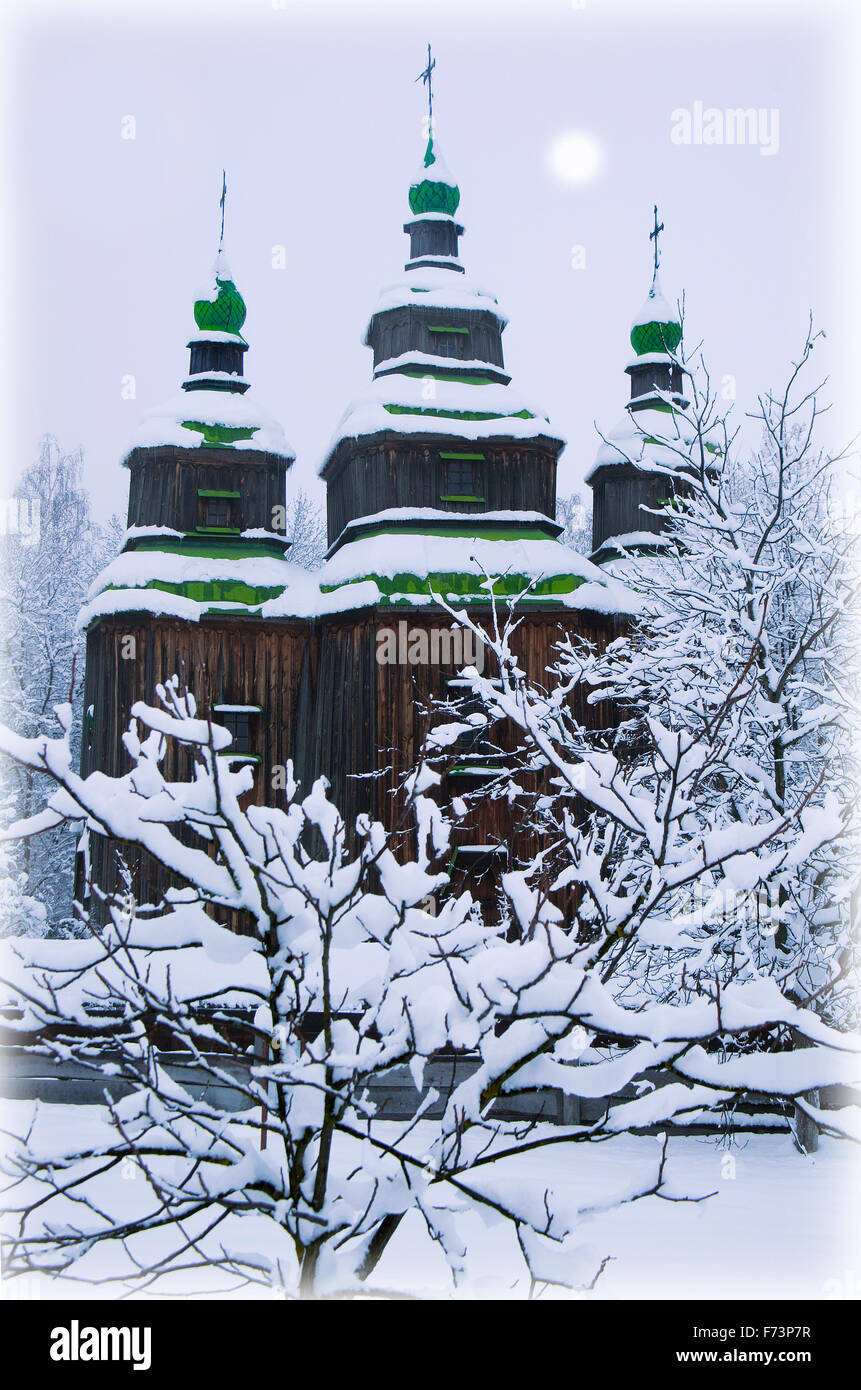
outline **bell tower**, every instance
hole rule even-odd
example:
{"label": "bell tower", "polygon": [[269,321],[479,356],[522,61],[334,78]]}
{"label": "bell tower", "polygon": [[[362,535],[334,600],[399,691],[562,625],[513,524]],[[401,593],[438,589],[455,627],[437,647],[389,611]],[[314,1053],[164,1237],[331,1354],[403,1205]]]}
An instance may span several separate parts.
{"label": "bell tower", "polygon": [[678,351],[682,337],[681,315],[666,300],[661,287],[659,238],[663,226],[654,207],[654,226],[649,238],[654,241],[652,282],[646,300],[631,326],[630,341],[636,355],[624,368],[630,380],[630,397],[621,420],[599,448],[594,465],[585,480],[593,489],[593,561],[600,564],[618,557],[620,549],[641,552],[659,548],[664,518],[654,513],[677,492],[683,463],[675,443],[683,450],[685,429],[679,414],[687,406],[682,393],[684,370]]}

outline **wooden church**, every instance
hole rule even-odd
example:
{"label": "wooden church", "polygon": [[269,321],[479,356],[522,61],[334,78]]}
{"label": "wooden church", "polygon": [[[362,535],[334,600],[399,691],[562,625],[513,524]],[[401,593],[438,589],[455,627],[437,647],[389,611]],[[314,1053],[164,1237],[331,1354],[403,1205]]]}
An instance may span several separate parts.
{"label": "wooden church", "polygon": [[[83,771],[126,772],[131,765],[121,741],[135,700],[154,701],[156,685],[177,673],[199,704],[233,732],[228,756],[254,766],[254,800],[277,805],[288,759],[305,789],[323,773],[348,824],[364,809],[391,826],[398,814],[395,792],[422,736],[425,702],[457,695],[458,669],[476,660],[436,598],[487,614],[489,575],[497,595],[525,594],[516,649],[527,671],[540,681],[562,632],[578,632],[602,645],[622,631],[635,604],[613,569],[619,545],[659,544],[660,518],[644,510],[667,496],[667,476],[650,470],[649,439],[635,421],[669,409],[659,392],[679,393],[682,382],[673,354],[682,330],[657,285],[657,235],[653,287],[631,333],[630,398],[620,427],[603,443],[589,478],[594,494],[593,555],[588,560],[561,544],[555,515],[558,458],[565,444],[540,410],[522,399],[505,370],[502,336],[506,323],[495,298],[471,282],[461,258],[458,188],[443,162],[432,126],[422,166],[409,189],[409,252],[401,281],[385,289],[370,316],[365,341],[373,356],[371,383],[342,416],[321,471],[327,493],[328,551],[316,573],[291,564],[284,523],[292,455],[280,425],[258,406],[244,371],[246,307],[220,250],[209,296],[195,302],[188,374],[177,396],[145,417],[123,462],[131,481],[125,549],[98,578],[81,618],[87,630]],[[451,872],[484,898],[517,848],[506,803],[480,799],[455,832]],[[478,743],[449,768],[442,793],[453,796],[476,790],[497,765]],[[138,902],[155,902],[168,884],[159,868],[124,849]],[[116,844],[92,836],[88,872],[105,889],[116,882]],[[167,766],[168,775],[186,776],[188,768]]]}

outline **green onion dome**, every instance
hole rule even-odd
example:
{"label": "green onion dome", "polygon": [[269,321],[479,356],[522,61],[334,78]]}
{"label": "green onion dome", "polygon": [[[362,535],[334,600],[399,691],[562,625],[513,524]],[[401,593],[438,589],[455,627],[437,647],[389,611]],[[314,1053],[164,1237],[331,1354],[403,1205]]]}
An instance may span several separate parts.
{"label": "green onion dome", "polygon": [[409,204],[413,214],[435,213],[453,216],[457,210],[460,199],[459,188],[454,183],[434,141],[433,132],[430,132],[422,168],[418,179],[411,186],[409,192]]}
{"label": "green onion dome", "polygon": [[677,315],[670,307],[662,292],[657,275],[642,309],[633,322],[629,339],[638,356],[657,353],[674,353],[681,340],[682,330]]}
{"label": "green onion dome", "polygon": [[212,293],[196,300],[194,306],[194,316],[197,327],[202,331],[217,331],[239,335],[247,313],[245,303],[231,277],[223,252],[219,250],[216,260]]}

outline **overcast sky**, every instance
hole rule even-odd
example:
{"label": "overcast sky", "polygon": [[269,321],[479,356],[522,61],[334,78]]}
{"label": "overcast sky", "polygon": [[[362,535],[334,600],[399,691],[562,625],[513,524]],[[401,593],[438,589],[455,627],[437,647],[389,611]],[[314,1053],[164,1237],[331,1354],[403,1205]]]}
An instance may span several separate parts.
{"label": "overcast sky", "polygon": [[[857,170],[857,52],[851,53],[851,3],[619,3],[615,0],[525,0],[518,6],[474,0],[357,4],[280,0],[51,6],[32,0],[7,12],[4,95],[7,314],[5,456],[17,468],[34,458],[41,433],[52,432],[67,450],[82,445],[97,514],[126,509],[126,475],[118,463],[138,416],[176,390],[186,371],[192,305],[217,248],[222,165],[229,184],[226,243],[235,278],[247,302],[248,377],[298,452],[291,486],[309,485],[343,409],[370,379],[371,357],[360,338],[381,285],[399,277],[406,257],[407,190],[423,150],[424,93],[416,82],[430,39],[436,56],[435,105],[440,145],[461,189],[462,253],[469,273],[497,294],[510,322],[503,339],[508,371],[569,441],[561,463],[560,490],[576,489],[596,451],[595,423],[612,428],[628,394],[629,324],[650,286],[652,203],[664,220],[662,277],[668,299],[685,291],[689,337],[701,338],[714,375],[736,378],[740,412],[764,386],[776,384],[802,342],[809,308],[828,333],[821,365],[832,374],[836,430],[857,430],[853,352],[857,335],[858,225],[848,180]],[[778,110],[777,148],[673,143],[673,111],[702,107]],[[559,139],[577,136],[599,157],[553,165]],[[273,269],[273,248],[284,245],[287,268]],[[123,399],[122,381],[135,377],[136,399]],[[584,247],[585,267],[572,267],[572,247]]]}

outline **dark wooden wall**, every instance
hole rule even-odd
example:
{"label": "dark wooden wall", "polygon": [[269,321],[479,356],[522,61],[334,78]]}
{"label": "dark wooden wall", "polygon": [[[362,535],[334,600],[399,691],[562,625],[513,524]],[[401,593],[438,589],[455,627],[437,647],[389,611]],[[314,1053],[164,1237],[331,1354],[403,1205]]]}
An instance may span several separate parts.
{"label": "dark wooden wall", "polygon": [[475,464],[475,487],[484,502],[484,510],[532,510],[555,518],[556,484],[556,453],[551,449],[514,441],[492,442],[436,439],[423,445],[412,440],[401,442],[386,441],[359,448],[345,448],[340,458],[334,460],[327,481],[328,538],[331,545],[349,521],[395,507],[458,509],[456,504],[445,504],[439,499],[450,491],[445,479],[444,452],[471,452],[484,454],[484,459]]}
{"label": "dark wooden wall", "polygon": [[[285,505],[287,461],[275,455],[251,450],[207,447],[185,449],[171,446],[161,446],[157,448],[136,449],[129,455],[130,481],[128,525],[163,525],[184,532],[195,531],[199,516],[198,489],[240,492],[237,523],[242,529],[261,528],[273,530],[273,507]],[[194,396],[189,394],[189,418],[194,418]]]}
{"label": "dark wooden wall", "polygon": [[664,519],[640,507],[657,508],[674,495],[678,487],[671,478],[638,470],[623,464],[607,466],[592,478],[593,498],[593,548],[597,549],[607,538],[637,532],[659,533],[664,530]]}
{"label": "dark wooden wall", "polygon": [[404,231],[410,235],[410,260],[437,255],[457,256],[459,236],[463,234],[463,227],[454,220],[450,221],[418,218],[404,225]]}
{"label": "dark wooden wall", "polygon": [[[495,314],[485,310],[437,309],[417,304],[382,311],[374,316],[368,340],[374,351],[374,366],[410,351],[415,351],[462,360],[487,362],[502,368],[504,364],[501,336],[502,328],[500,320]],[[444,325],[468,331],[445,333],[432,332],[431,328]],[[452,288],[456,288],[459,277],[452,276]]]}
{"label": "dark wooden wall", "polygon": [[[299,782],[308,791],[317,775],[328,776],[332,797],[349,825],[361,810],[404,832],[404,853],[410,844],[397,793],[404,773],[411,767],[427,726],[420,705],[447,694],[446,679],[456,674],[456,666],[378,664],[377,633],[406,619],[410,629],[449,626],[448,616],[442,613],[365,610],[357,614],[332,616],[310,624],[286,621],[217,618],[194,624],[130,614],[97,621],[88,634],[85,710],[92,706],[92,721],[83,741],[82,770],[86,774],[96,768],[116,776],[132,769],[132,763],[121,742],[135,700],[156,703],[155,686],[175,673],[194,692],[201,715],[216,703],[260,705],[263,713],[252,721],[252,752],[259,757],[250,802],[283,805],[284,791],[273,790],[272,771],[292,759]],[[563,627],[603,644],[619,634],[622,620],[602,615],[529,611],[515,635],[515,650],[528,671],[541,681]],[[454,843],[508,843],[515,853],[527,847],[512,836],[512,812],[504,802],[486,802],[456,834]],[[122,852],[134,874],[138,901],[156,901],[171,881],[165,873],[125,845]],[[116,884],[116,847],[93,836],[94,878],[108,890]],[[186,779],[191,769],[171,745],[164,767],[168,778]],[[577,712],[594,728],[606,727],[610,717],[606,708],[582,706]],[[502,729],[502,747],[514,748],[515,731]],[[443,795],[463,794],[464,787],[450,782]],[[492,893],[492,877],[485,876],[480,893]],[[134,656],[122,655],[129,638],[134,639]]]}

